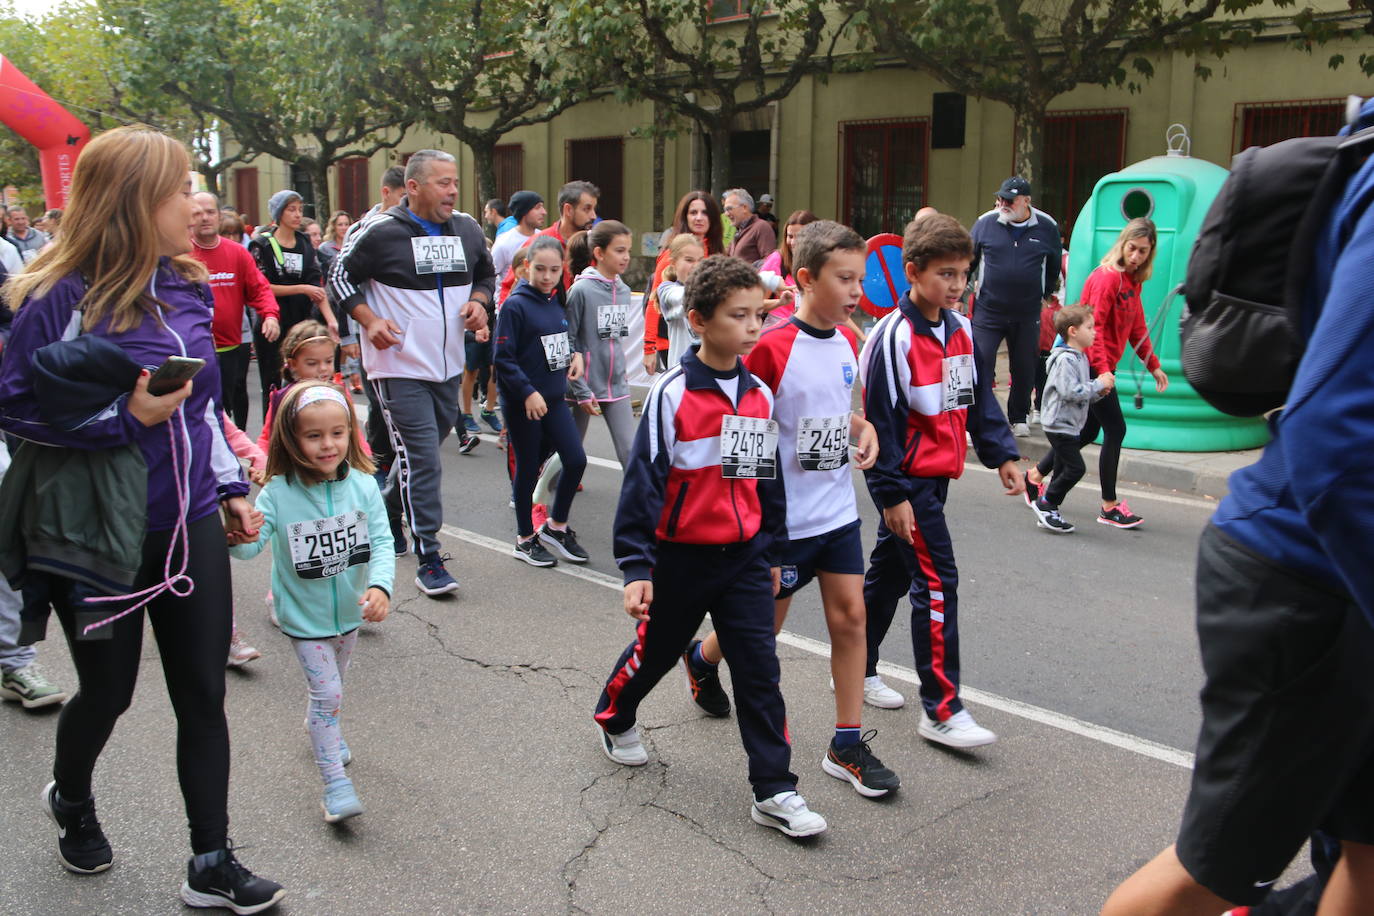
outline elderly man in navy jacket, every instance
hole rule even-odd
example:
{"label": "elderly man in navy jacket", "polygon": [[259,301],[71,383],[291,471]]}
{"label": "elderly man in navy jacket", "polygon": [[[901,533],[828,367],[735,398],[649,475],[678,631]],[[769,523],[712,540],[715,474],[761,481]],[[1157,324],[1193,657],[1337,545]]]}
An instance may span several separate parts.
{"label": "elderly man in navy jacket", "polygon": [[1012,381],[1006,414],[1016,437],[1029,436],[1028,420],[1038,349],[1040,312],[1056,288],[1061,270],[1062,246],[1058,225],[1049,215],[1031,206],[1031,186],[1024,178],[1012,177],[1003,182],[996,195],[995,208],[982,216],[973,226],[974,256],[971,267],[977,286],[977,298],[971,324],[982,362],[977,371],[992,379],[996,354],[1002,341],[1006,340]]}

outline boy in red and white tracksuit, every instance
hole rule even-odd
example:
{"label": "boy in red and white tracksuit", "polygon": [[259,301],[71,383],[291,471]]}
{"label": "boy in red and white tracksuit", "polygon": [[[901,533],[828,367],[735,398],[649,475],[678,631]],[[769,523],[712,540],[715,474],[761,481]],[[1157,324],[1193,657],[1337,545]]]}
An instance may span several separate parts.
{"label": "boy in red and white tracksuit", "polygon": [[[937,215],[911,222],[904,235],[903,260],[911,291],[872,331],[860,357],[866,415],[879,437],[879,460],[864,474],[871,495],[883,517],[864,583],[869,646],[866,697],[877,678],[878,651],[902,595],[909,595],[912,608],[911,632],[924,712],[918,731],[924,738],[951,746],[966,748],[993,743],[997,736],[974,722],[959,697],[960,670],[957,619],[957,568],[944,509],[950,480],[963,475],[967,432],[982,463],[998,470],[1004,486],[1014,493],[1024,488],[1016,464],[1019,454],[1000,405],[993,397],[989,378],[977,372],[978,358],[969,320],[953,310],[966,285],[972,245],[966,230],[951,217]],[[883,687],[895,700],[881,705],[900,706],[901,696]]]}
{"label": "boy in red and white tracksuit", "polygon": [[701,341],[674,367],[658,377],[648,394],[625,474],[615,522],[614,552],[625,579],[624,610],[638,621],[634,639],[615,664],[598,701],[595,716],[603,752],[616,763],[641,766],[649,761],[636,729],[637,706],[682,655],[709,610],[732,669],[737,714],[754,793],[752,820],[796,837],[822,832],[827,825],[796,792],[773,626],[779,572],[775,549],[786,536],[786,501],[779,484],[778,433],[772,393],[739,361],[756,343],[767,311],[757,271],[737,259],[718,256],[704,260],[694,271],[685,290],[690,322]]}

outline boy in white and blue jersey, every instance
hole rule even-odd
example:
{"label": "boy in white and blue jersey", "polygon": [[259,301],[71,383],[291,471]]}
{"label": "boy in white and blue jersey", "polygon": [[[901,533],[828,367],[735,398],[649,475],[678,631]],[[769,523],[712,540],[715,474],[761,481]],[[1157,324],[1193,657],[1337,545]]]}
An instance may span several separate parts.
{"label": "boy in white and blue jersey", "polygon": [[[867,649],[863,580],[865,561],[849,457],[851,436],[858,442],[855,458],[860,469],[871,467],[877,457],[877,436],[871,424],[852,412],[853,387],[858,377],[858,343],[846,322],[859,302],[864,271],[864,241],[853,230],[830,220],[806,225],[796,236],[794,265],[802,299],[792,318],[767,330],[744,363],[774,394],[783,485],[787,501],[787,541],[780,547],[781,587],[775,605],[775,630],[781,630],[794,594],[819,575],[831,647],[837,714],[835,732],[821,764],[826,773],[848,781],[864,797],[882,797],[899,788],[900,779],[873,754],[861,724]],[[711,715],[729,715],[729,703],[715,671],[722,656],[714,632],[683,654],[695,702]]]}

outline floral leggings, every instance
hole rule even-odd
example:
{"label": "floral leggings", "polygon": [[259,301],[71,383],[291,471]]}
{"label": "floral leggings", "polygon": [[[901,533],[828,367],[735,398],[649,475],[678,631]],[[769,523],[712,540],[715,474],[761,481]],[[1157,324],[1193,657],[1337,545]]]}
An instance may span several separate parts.
{"label": "floral leggings", "polygon": [[309,700],[307,707],[306,723],[315,757],[325,785],[344,777],[341,755],[342,734],[340,720],[344,676],[358,635],[357,629],[340,636],[323,639],[292,639],[292,643],[307,680]]}

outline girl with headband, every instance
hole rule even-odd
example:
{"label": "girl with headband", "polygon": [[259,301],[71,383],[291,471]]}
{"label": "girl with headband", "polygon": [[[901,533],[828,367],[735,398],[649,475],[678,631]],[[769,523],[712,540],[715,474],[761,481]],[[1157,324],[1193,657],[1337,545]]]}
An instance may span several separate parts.
{"label": "girl with headband", "polygon": [[328,382],[311,381],[295,384],[281,399],[271,427],[265,486],[256,505],[264,520],[258,541],[230,548],[236,559],[251,559],[270,544],[272,557],[271,586],[280,627],[290,638],[308,682],[307,729],[324,785],[323,806],[325,822],[333,823],[364,813],[355,788],[343,771],[353,757],[341,733],[342,682],[362,621],[380,622],[388,615],[395,561],[392,537],[381,493],[372,477],[373,464],[362,448],[355,415],[342,390]]}

